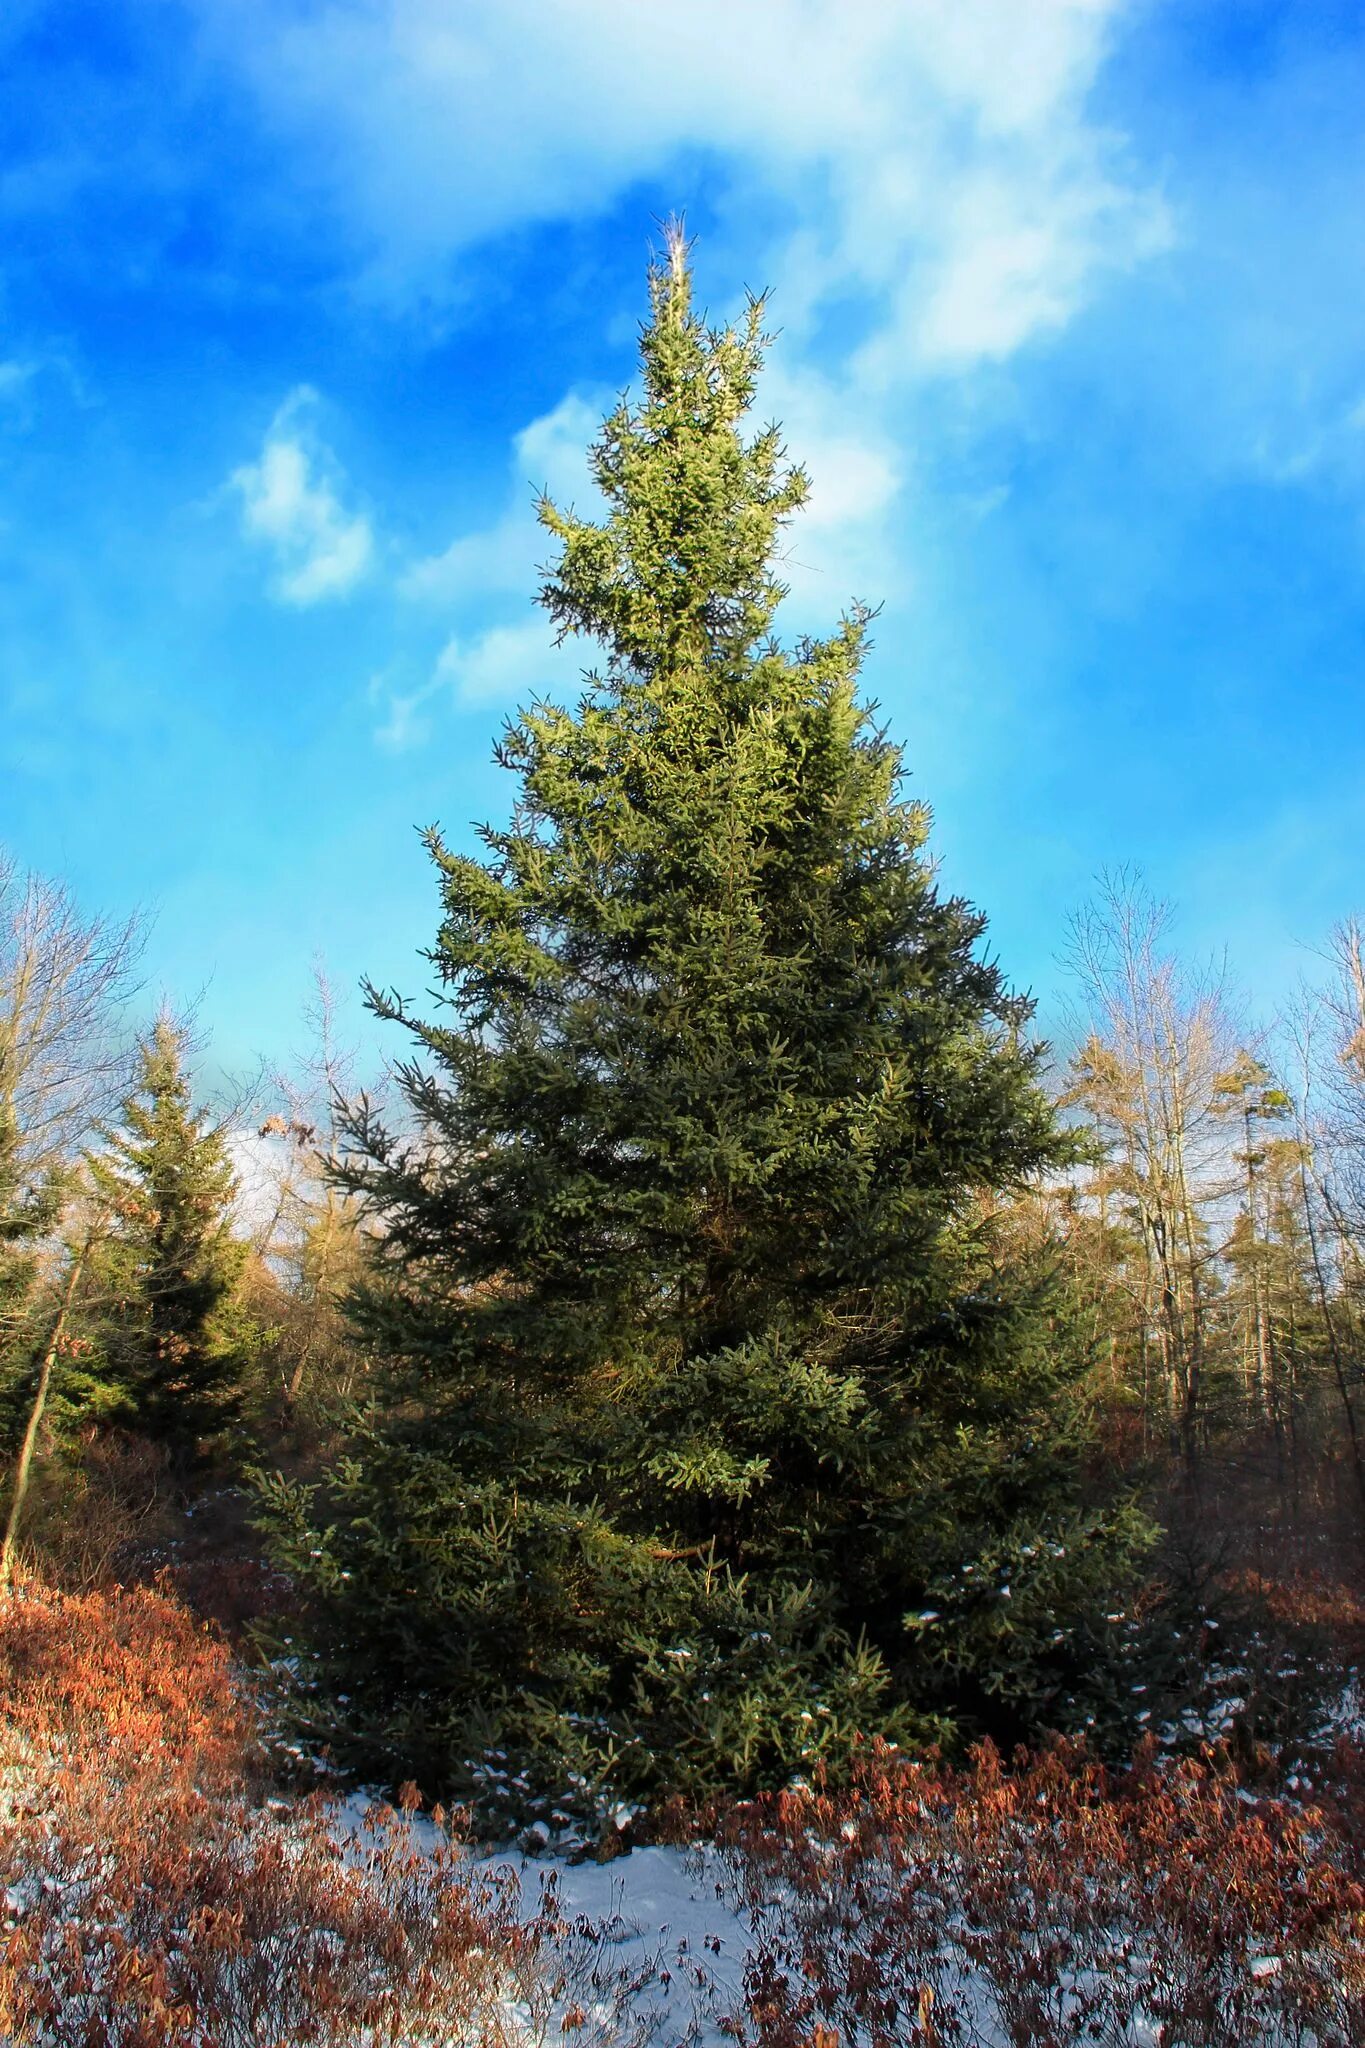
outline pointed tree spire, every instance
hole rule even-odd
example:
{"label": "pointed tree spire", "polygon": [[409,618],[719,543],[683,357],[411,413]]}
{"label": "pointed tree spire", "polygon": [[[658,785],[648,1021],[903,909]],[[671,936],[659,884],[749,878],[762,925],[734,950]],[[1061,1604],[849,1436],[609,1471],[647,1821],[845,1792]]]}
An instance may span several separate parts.
{"label": "pointed tree spire", "polygon": [[129,1426],[185,1455],[226,1427],[240,1407],[244,1361],[233,1307],[246,1253],[232,1232],[232,1213],[237,1187],[224,1132],[207,1111],[195,1107],[186,1066],[187,1032],[164,1011],[140,1046],[138,1079],[90,1166],[96,1194],[112,1221],[92,1259],[97,1291],[107,1303],[101,1334],[110,1373],[121,1387]]}
{"label": "pointed tree spire", "polygon": [[738,670],[769,631],[784,588],[773,571],[778,530],[807,499],[805,471],[787,464],[779,429],[769,425],[746,440],[740,426],[752,403],[765,350],[764,299],[751,297],[739,324],[713,330],[693,311],[687,243],[677,227],[669,229],[666,257],[650,266],[651,318],[641,338],[642,389],[638,398],[622,397],[591,453],[591,471],[609,509],[605,523],[595,523],[542,499],[540,520],[561,545],[559,561],[546,578],[541,597],[561,636],[585,634],[602,641],[617,686],[646,685],[693,666]]}

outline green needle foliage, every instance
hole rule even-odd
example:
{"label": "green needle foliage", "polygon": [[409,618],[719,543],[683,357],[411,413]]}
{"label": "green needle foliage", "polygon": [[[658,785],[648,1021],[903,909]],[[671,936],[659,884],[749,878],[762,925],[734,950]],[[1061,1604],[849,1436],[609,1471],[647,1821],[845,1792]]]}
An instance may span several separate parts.
{"label": "green needle foliage", "polygon": [[90,1157],[91,1183],[110,1224],[91,1258],[87,1299],[96,1306],[92,1332],[111,1400],[136,1432],[165,1445],[180,1460],[192,1459],[206,1442],[219,1437],[240,1409],[252,1333],[237,1299],[247,1249],[232,1234],[231,1215],[236,1185],[223,1132],[192,1102],[183,1031],[164,1015],[140,1048],[138,1082],[121,1106],[120,1125],[105,1134],[105,1148]]}
{"label": "green needle foliage", "polygon": [[445,910],[433,961],[441,1003],[430,1021],[372,989],[372,1006],[416,1041],[400,1077],[417,1137],[401,1138],[362,1109],[342,1177],[385,1224],[376,1275],[354,1303],[368,1346],[394,1363],[390,1404],[353,1423],[349,1454],[318,1491],[267,1481],[262,1508],[280,1552],[317,1601],[310,1673],[355,1753],[466,1792],[491,1752],[531,1784],[625,1792],[771,1783],[874,1732],[903,1742],[941,1736],[955,1720],[1066,1718],[1131,1531],[1079,1513],[1073,1382],[1084,1350],[1062,1339],[1039,1272],[1010,1269],[982,1200],[1064,1157],[1026,1034],[1029,1011],[981,954],[982,918],[935,888],[924,807],[900,796],[901,757],[857,698],[869,615],[786,650],[774,639],[779,534],[809,489],[772,428],[744,435],[765,348],[761,300],[738,327],[712,331],[693,310],[686,248],[677,235],[653,275],[639,398],[619,404],[592,452],[605,518],[540,506],[559,553],[541,597],[560,633],[596,639],[604,655],[575,711],[538,703],[509,727],[498,756],[520,781],[513,819],[469,859],[429,834]]}
{"label": "green needle foliage", "polygon": [[52,1171],[35,1176],[23,1160],[16,1117],[3,1092],[3,1057],[0,1053],[0,1358],[5,1355],[7,1346],[23,1342],[37,1267],[37,1247],[55,1228],[61,1212],[61,1178]]}
{"label": "green needle foliage", "polygon": [[41,1324],[36,1286],[41,1245],[56,1229],[62,1213],[64,1187],[55,1169],[34,1175],[23,1156],[18,1121],[4,1087],[4,1049],[0,1045],[0,1443],[7,1448],[22,1432],[25,1401]]}

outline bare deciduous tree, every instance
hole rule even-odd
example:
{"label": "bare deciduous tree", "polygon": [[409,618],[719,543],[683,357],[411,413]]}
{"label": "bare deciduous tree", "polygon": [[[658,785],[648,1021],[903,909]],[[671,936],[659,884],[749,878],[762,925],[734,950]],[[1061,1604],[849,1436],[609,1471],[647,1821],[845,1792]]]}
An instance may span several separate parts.
{"label": "bare deciduous tree", "polygon": [[66,885],[24,870],[10,857],[0,853],[0,1264],[0,1353],[26,1339],[32,1303],[33,1247],[53,1231],[61,1208],[58,1181],[119,1091],[127,1055],[119,1012],[134,986],[143,930],[135,917],[124,922],[83,914]]}
{"label": "bare deciduous tree", "polygon": [[1064,1101],[1084,1108],[1107,1154],[1089,1189],[1106,1222],[1109,1206],[1126,1210],[1137,1226],[1140,1263],[1138,1293],[1144,1382],[1154,1353],[1172,1422],[1192,1460],[1202,1425],[1209,1332],[1208,1276],[1220,1244],[1208,1227],[1209,1216],[1237,1187],[1219,1109],[1218,1083],[1233,1062],[1244,1034],[1234,1014],[1226,974],[1220,967],[1193,970],[1170,945],[1171,909],[1152,895],[1139,873],[1124,868],[1103,876],[1097,898],[1072,919],[1067,958],[1080,990],[1079,1044]]}
{"label": "bare deciduous tree", "polygon": [[126,1065],[126,1039],[120,1028],[120,1010],[134,989],[144,930],[137,916],[121,921],[83,914],[66,885],[24,870],[11,857],[0,852],[0,1116],[12,1125],[13,1161],[26,1176],[35,1176],[76,1149],[119,1091]]}
{"label": "bare deciduous tree", "polygon": [[353,1091],[354,1054],[338,1042],[335,996],[321,963],[315,963],[312,995],[303,1012],[311,1043],[293,1071],[274,1077],[280,1108],[261,1125],[260,1135],[275,1141],[275,1193],[257,1236],[258,1253],[283,1281],[287,1305],[282,1392],[286,1409],[294,1409],[308,1381],[325,1367],[347,1384],[356,1359],[339,1303],[362,1258],[371,1225],[363,1217],[357,1200],[338,1186],[335,1177],[343,1146],[342,1119],[345,1101]]}

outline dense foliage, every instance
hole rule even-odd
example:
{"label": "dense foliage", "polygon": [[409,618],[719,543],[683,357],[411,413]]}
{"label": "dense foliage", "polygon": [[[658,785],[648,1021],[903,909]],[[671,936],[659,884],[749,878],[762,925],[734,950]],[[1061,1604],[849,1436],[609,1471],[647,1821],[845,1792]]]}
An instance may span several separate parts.
{"label": "dense foliage", "polygon": [[89,1169],[98,1211],[107,1220],[92,1248],[89,1263],[102,1365],[125,1422],[185,1457],[222,1432],[240,1408],[253,1335],[236,1298],[247,1251],[231,1228],[236,1185],[225,1137],[208,1111],[194,1108],[185,1063],[184,1033],[163,1016],[140,1048],[138,1083],[123,1101],[120,1122],[91,1157]]}
{"label": "dense foliage", "polygon": [[61,1178],[52,1173],[33,1176],[23,1156],[18,1118],[3,1089],[3,1053],[0,1049],[0,1414],[6,1439],[16,1434],[37,1335],[34,1300],[42,1239],[56,1227],[62,1212]]}

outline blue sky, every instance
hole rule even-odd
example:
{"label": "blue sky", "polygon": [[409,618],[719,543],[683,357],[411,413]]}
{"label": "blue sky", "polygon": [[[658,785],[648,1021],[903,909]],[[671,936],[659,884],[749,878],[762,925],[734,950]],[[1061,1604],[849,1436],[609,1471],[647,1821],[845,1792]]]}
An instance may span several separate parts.
{"label": "blue sky", "polygon": [[933,811],[945,881],[982,904],[1007,972],[1051,1004],[1065,920],[1105,864],[1140,862],[1197,949],[1227,944],[1239,976],[1273,1003],[1335,918],[1363,906],[1365,819],[1365,16],[1326,0],[1029,0],[397,0],[8,0],[0,36],[0,836],[23,861],[70,879],[90,908],[154,910],[149,990],[194,999],[226,1066],[289,1046],[315,951],[344,988],[365,974],[413,993],[438,906],[414,827],[438,820],[456,842],[511,800],[490,745],[517,701],[575,686],[531,601],[543,548],[529,511],[535,485],[584,500],[582,450],[604,405],[630,377],[653,219],[686,209],[703,298],[716,316],[768,286],[778,335],[763,403],[813,474],[813,505],[789,538],[790,630],[827,626],[852,597],[883,604],[867,678]]}

